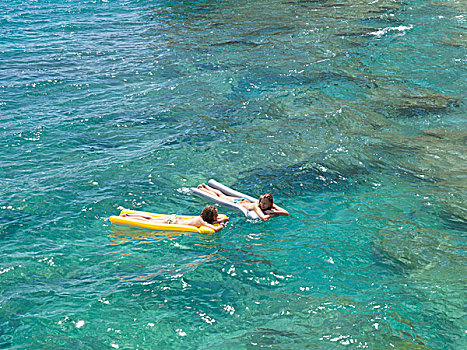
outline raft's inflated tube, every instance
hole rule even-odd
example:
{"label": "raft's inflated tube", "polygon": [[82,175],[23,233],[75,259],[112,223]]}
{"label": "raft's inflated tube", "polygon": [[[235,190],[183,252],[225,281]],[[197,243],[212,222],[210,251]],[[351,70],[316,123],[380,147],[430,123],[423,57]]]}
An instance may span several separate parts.
{"label": "raft's inflated tube", "polygon": [[[109,219],[113,224],[119,224],[123,225],[132,226],[154,230],[171,231],[180,231],[200,233],[214,233],[214,230],[205,226],[198,227],[190,225],[171,224],[165,223],[156,223],[149,220],[141,220],[134,218],[130,217],[114,216],[110,216]],[[148,216],[155,217],[163,217],[168,215],[166,214],[158,214],[146,212],[138,211],[134,211],[125,209],[121,211],[120,215],[125,213],[128,214],[135,214]],[[183,219],[193,218],[195,216],[177,216]],[[224,215],[218,215],[221,216],[226,216]],[[218,224],[213,225],[217,226]]]}
{"label": "raft's inflated tube", "polygon": [[[222,199],[217,196],[209,194],[197,188],[191,188],[191,191],[195,194],[201,197],[205,198],[218,204],[226,207],[234,209],[239,210],[247,217],[251,219],[259,219],[259,217],[254,210],[248,210],[241,205],[230,202]],[[232,189],[212,179],[206,183],[211,187],[220,191],[229,196],[246,198],[248,200],[253,203],[257,202],[259,201],[255,198]]]}

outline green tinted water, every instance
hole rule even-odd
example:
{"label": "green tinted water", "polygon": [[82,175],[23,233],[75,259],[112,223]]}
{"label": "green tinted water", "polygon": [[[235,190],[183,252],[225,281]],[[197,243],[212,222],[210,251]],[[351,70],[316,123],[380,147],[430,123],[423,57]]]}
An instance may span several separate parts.
{"label": "green tinted water", "polygon": [[[460,1],[433,2],[355,1],[348,4],[331,1],[206,1],[32,2],[0,1],[0,185],[0,241],[0,346],[7,348],[229,348],[384,348],[459,349],[465,348],[465,225],[466,221],[465,26],[466,5]],[[268,191],[292,216],[262,223],[248,221],[237,212],[222,210],[232,218],[228,227],[216,235],[188,235],[111,226],[107,218],[118,213],[120,207],[164,213],[197,214],[206,202],[190,195],[188,188],[212,178],[254,196]]]}

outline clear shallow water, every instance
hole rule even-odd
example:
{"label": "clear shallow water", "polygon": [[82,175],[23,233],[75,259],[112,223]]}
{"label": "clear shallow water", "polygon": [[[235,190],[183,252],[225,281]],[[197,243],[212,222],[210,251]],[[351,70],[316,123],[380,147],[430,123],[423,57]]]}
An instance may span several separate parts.
{"label": "clear shallow water", "polygon": [[[460,1],[354,2],[347,4],[335,2],[278,1],[48,2],[0,1],[0,162],[1,172],[0,241],[0,346],[7,348],[328,348],[466,348],[465,283],[466,182],[465,63],[465,3]],[[263,223],[248,222],[236,212],[223,211],[232,218],[228,227],[216,235],[186,235],[111,227],[107,219],[122,207],[165,213],[197,213],[206,203],[188,194],[186,189],[211,177],[251,194],[273,193],[277,202],[289,210],[292,216]]]}

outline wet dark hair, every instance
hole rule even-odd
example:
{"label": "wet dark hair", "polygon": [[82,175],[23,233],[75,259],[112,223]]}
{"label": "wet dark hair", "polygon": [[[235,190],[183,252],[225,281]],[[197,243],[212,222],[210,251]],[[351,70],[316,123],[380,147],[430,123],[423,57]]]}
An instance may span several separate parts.
{"label": "wet dark hair", "polygon": [[205,221],[210,224],[213,224],[217,219],[218,215],[217,208],[213,206],[209,205],[202,210],[201,214],[201,218]]}
{"label": "wet dark hair", "polygon": [[273,205],[273,196],[271,194],[267,193],[260,196],[259,201],[260,202],[264,199],[269,201],[270,205],[269,207],[264,209],[264,210],[268,210],[272,209]]}

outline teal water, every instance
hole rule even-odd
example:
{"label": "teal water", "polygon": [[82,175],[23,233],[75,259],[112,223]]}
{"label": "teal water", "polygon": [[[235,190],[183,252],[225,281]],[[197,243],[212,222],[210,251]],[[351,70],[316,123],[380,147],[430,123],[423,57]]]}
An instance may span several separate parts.
{"label": "teal water", "polygon": [[[466,178],[466,3],[462,1],[278,1],[0,1],[0,347],[12,349],[106,348],[131,349],[329,349],[352,348],[385,349],[466,349],[466,276],[467,183]],[[254,196],[268,191],[292,216],[263,222],[250,222],[236,212],[222,209],[232,220],[221,233],[201,235],[138,230],[111,225],[107,218],[118,213],[120,207],[163,213],[197,214],[206,202],[190,195],[188,188],[212,178]]]}

